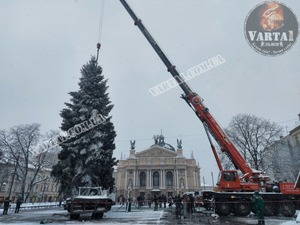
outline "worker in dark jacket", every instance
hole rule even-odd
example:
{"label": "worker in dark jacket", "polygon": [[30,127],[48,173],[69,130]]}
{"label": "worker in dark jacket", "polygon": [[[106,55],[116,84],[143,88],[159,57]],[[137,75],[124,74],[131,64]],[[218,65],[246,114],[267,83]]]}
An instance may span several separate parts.
{"label": "worker in dark jacket", "polygon": [[9,204],[10,202],[8,197],[6,197],[4,201],[3,215],[7,215],[9,207]]}
{"label": "worker in dark jacket", "polygon": [[252,202],[253,200],[253,205],[255,212],[256,216],[257,214],[258,219],[258,223],[259,225],[263,225],[265,224],[264,217],[264,201],[262,197],[260,195],[258,191],[255,191],[253,197]]}
{"label": "worker in dark jacket", "polygon": [[22,200],[20,196],[17,200],[16,204],[15,213],[19,213],[19,210],[21,206],[22,202]]}

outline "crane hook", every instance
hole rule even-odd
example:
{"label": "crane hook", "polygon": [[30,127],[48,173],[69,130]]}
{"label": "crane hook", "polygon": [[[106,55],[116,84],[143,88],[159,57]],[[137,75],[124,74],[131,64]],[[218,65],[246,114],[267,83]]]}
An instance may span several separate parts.
{"label": "crane hook", "polygon": [[101,46],[101,45],[98,41],[97,46],[97,57],[96,62],[98,62],[99,54],[99,50]]}

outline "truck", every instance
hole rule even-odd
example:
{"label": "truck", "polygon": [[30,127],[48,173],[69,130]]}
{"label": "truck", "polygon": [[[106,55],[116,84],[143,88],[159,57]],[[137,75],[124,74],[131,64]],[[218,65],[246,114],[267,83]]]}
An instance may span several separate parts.
{"label": "truck", "polygon": [[[255,170],[251,168],[227,135],[214,118],[207,107],[204,105],[203,100],[196,92],[192,91],[187,83],[167,57],[157,43],[143,24],[141,19],[139,19],[125,0],[119,0],[134,21],[134,25],[137,26],[148,41],[173,77],[184,92],[181,96],[199,119],[202,123],[218,166],[220,172],[217,184],[217,190],[213,191],[202,191],[203,204],[205,208],[215,210],[220,216],[226,216],[232,213],[241,216],[247,216],[253,209],[251,201],[254,191],[259,191],[265,202],[264,214],[267,216],[282,214],[281,215],[289,217],[295,215],[296,209],[300,209],[300,188],[295,186],[295,184],[290,182],[270,182],[269,176],[260,171]],[[235,167],[235,170],[224,170],[211,137],[213,137],[223,153],[227,155]]]}
{"label": "truck", "polygon": [[79,187],[78,195],[71,198],[66,199],[65,203],[64,208],[69,212],[71,220],[76,220],[80,218],[80,216],[85,216],[89,217],[93,219],[101,219],[106,211],[110,211],[112,207],[115,203],[113,196],[108,194],[108,192],[100,187]]}

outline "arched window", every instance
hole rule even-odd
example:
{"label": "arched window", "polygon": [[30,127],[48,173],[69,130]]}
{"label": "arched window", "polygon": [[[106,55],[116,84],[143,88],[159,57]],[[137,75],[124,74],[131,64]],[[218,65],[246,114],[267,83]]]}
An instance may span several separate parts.
{"label": "arched window", "polygon": [[166,183],[167,187],[173,187],[173,173],[170,171],[169,170],[166,174]]}
{"label": "arched window", "polygon": [[140,175],[140,186],[142,187],[146,187],[146,173],[145,172],[141,172]]}
{"label": "arched window", "polygon": [[153,173],[153,186],[155,187],[159,187],[159,174],[157,171]]}

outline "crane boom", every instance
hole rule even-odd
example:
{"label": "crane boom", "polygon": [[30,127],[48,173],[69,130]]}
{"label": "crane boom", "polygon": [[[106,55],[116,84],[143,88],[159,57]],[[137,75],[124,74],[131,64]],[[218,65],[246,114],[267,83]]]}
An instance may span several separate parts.
{"label": "crane boom", "polygon": [[134,24],[138,27],[150,44],[154,49],[167,68],[168,72],[170,72],[175,79],[179,84],[182,89],[185,93],[185,94],[189,94],[193,92],[191,90],[190,88],[186,83],[182,77],[180,75],[176,69],[176,68],[169,60],[159,46],[151,35],[145,27],[142,22],[135,14],[125,0],[120,0],[123,5],[134,21]]}
{"label": "crane boom", "polygon": [[[203,124],[206,131],[208,130],[220,146],[221,150],[226,153],[237,169],[238,169],[244,174],[243,178],[247,181],[254,181],[254,183],[258,183],[259,176],[259,172],[252,170],[236,148],[222,129],[218,124],[209,111],[207,107],[203,104],[203,100],[197,93],[193,92],[189,86],[185,81],[183,77],[181,77],[175,66],[169,60],[151,35],[141,21],[136,15],[127,3],[126,0],[120,0],[120,1],[130,15],[134,21],[134,23],[140,30],[163,62],[166,66],[169,73],[170,72],[184,92],[184,96],[183,94],[182,97],[194,111]],[[222,168],[218,157],[214,151],[214,155],[221,171]]]}

